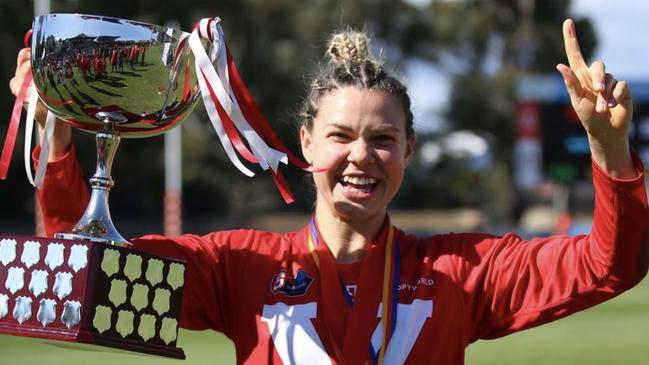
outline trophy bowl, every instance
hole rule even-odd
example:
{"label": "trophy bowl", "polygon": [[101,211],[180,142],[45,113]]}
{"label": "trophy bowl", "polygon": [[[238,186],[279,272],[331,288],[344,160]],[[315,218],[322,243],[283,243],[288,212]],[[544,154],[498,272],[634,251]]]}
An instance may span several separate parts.
{"label": "trophy bowl", "polygon": [[[108,205],[108,194],[114,183],[110,175],[111,166],[120,138],[148,137],[161,134],[179,124],[191,111],[200,97],[194,66],[194,57],[187,41],[190,34],[172,28],[110,17],[78,14],[48,14],[36,18],[33,23],[31,64],[34,83],[40,99],[60,120],[82,130],[96,134],[97,145],[97,165],[95,174],[90,180],[92,192],[89,204],[83,216],[71,232],[57,233],[56,238],[89,240],[127,247],[128,241],[119,234],[112,222]],[[217,57],[217,49],[208,49],[212,63]],[[212,43],[202,39],[203,46],[211,48]]]}
{"label": "trophy bowl", "polygon": [[101,16],[77,14],[50,14],[37,17],[33,24],[32,43],[32,73],[41,101],[60,119],[82,130],[92,132],[105,129],[106,124],[112,124],[121,137],[147,137],[162,133],[174,127],[192,110],[200,96],[193,67],[193,56],[185,41],[189,34],[172,28],[127,20]]}

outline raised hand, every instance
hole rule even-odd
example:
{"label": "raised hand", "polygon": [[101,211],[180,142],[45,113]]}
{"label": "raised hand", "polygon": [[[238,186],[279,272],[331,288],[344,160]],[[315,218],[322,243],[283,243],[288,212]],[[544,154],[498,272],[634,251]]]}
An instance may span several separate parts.
{"label": "raised hand", "polygon": [[[19,51],[17,58],[17,65],[14,77],[10,81],[9,86],[11,91],[14,96],[18,95],[21,87],[25,78],[31,71],[31,48],[24,48]],[[50,150],[49,160],[52,161],[63,155],[68,150],[71,139],[71,128],[67,125],[63,123],[58,123],[54,132],[52,144]],[[46,107],[39,101],[36,110],[35,119],[38,123],[41,137],[47,113]],[[25,99],[29,100],[29,93]]]}
{"label": "raised hand", "polygon": [[[19,51],[17,58],[17,65],[14,77],[11,79],[9,84],[12,94],[16,97],[18,96],[21,87],[26,77],[31,71],[31,65],[30,61],[31,55],[31,48],[24,48]],[[42,125],[45,121],[46,111],[45,107],[39,102],[35,119]],[[30,90],[28,89],[25,101],[29,100],[29,94]]]}
{"label": "raised hand", "polygon": [[571,103],[588,135],[593,160],[611,175],[623,178],[628,178],[636,176],[630,157],[628,141],[628,133],[633,111],[633,102],[631,92],[626,82],[617,80],[610,74],[606,72],[604,63],[600,61],[593,62],[590,67],[586,63],[581,52],[577,38],[574,23],[570,18],[563,23],[563,33],[566,53],[568,60],[569,66],[562,64],[557,65],[557,69],[562,75],[571,99]]}
{"label": "raised hand", "polygon": [[26,75],[30,72],[31,66],[30,64],[31,52],[30,48],[24,48],[19,51],[17,58],[17,65],[14,77],[10,81],[10,88],[15,97],[18,94],[19,90]]}

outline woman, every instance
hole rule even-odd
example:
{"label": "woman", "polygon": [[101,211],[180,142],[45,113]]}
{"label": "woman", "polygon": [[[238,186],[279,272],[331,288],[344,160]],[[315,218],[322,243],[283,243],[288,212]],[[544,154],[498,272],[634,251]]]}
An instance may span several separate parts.
{"label": "woman", "polygon": [[[580,52],[572,20],[565,21],[563,30],[569,66],[558,64],[575,109],[588,135],[592,155],[596,205],[592,233],[575,237],[557,236],[526,241],[515,235],[451,234],[419,238],[391,226],[386,207],[400,187],[405,168],[411,160],[415,142],[410,103],[405,87],[368,56],[366,38],[357,32],[334,35],[328,52],[334,61],[312,84],[301,113],[300,141],[306,161],[322,170],[313,174],[317,195],[314,217],[304,229],[286,234],[249,230],[213,232],[204,236],[186,235],[179,237],[147,236],[131,240],[135,248],[188,261],[181,326],[191,329],[214,329],[234,340],[238,363],[331,364],[463,364],[465,347],[476,339],[497,337],[555,320],[613,297],[640,282],[647,270],[649,216],[640,160],[629,150],[627,135],[632,113],[632,95],[625,82],[615,80],[598,61],[587,67]],[[39,193],[48,233],[67,230],[83,212],[88,194],[70,142],[69,126],[57,129],[44,188]],[[12,89],[15,94],[28,68],[29,51],[21,51]]]}

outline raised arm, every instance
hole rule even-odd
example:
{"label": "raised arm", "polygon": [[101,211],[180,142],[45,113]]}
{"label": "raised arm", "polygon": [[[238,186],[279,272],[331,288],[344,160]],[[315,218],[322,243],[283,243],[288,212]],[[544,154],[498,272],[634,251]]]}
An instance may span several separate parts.
{"label": "raised arm", "polygon": [[631,92],[626,82],[616,80],[611,74],[606,72],[605,65],[602,61],[594,61],[589,68],[586,63],[581,52],[577,37],[574,22],[568,18],[563,25],[563,33],[565,48],[569,66],[562,64],[557,65],[557,69],[562,75],[571,100],[572,105],[587,133],[590,146],[592,160],[612,177],[627,179],[636,177],[637,173],[633,167],[628,144],[628,133],[633,111],[632,97]]}
{"label": "raised arm", "polygon": [[649,205],[645,188],[642,162],[629,150],[628,131],[632,115],[632,96],[627,84],[606,73],[604,65],[600,60],[587,67],[580,50],[572,20],[566,20],[562,26],[569,66],[561,64],[556,67],[563,75],[573,106],[588,135],[593,163],[592,169],[595,194],[595,206],[592,230],[587,235],[542,237],[525,240],[513,233],[500,237],[488,237],[462,236],[457,244],[468,240],[466,253],[460,256],[471,257],[476,251],[481,259],[466,268],[459,280],[464,286],[473,317],[467,320],[472,341],[481,338],[494,338],[552,321],[605,301],[632,287],[645,277],[649,264]]}

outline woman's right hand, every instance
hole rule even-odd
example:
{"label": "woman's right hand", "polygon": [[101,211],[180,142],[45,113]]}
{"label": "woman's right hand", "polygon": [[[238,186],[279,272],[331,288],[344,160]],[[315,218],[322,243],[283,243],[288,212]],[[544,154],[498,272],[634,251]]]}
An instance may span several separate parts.
{"label": "woman's right hand", "polygon": [[[48,160],[53,161],[64,155],[68,151],[71,141],[71,128],[68,124],[57,121],[49,154]],[[24,81],[26,76],[31,72],[31,48],[24,48],[19,51],[17,58],[17,65],[14,77],[10,81],[9,86],[13,95],[17,96]],[[39,135],[41,139],[43,135],[44,127],[47,114],[47,109],[43,103],[39,100],[36,108],[35,119],[39,126]],[[29,91],[25,100],[29,99]]]}

